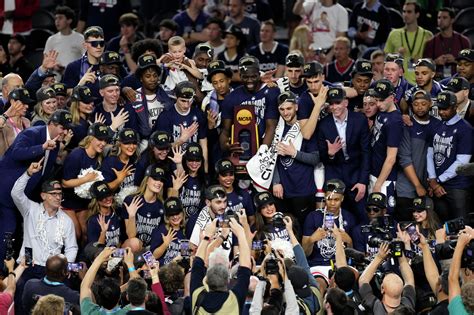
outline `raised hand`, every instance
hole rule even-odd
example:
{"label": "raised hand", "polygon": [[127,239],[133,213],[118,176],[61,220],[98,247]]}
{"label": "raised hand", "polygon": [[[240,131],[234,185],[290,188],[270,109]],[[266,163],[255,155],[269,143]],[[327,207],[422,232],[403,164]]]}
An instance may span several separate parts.
{"label": "raised hand", "polygon": [[167,231],[169,232],[165,235],[162,233],[161,233],[163,241],[167,246],[173,241],[177,239],[176,234],[177,236],[177,231],[172,228],[171,228]]}
{"label": "raised hand", "polygon": [[210,110],[207,110],[207,117],[208,125],[208,129],[212,129],[216,128],[217,124],[218,114],[217,112],[214,112]]}
{"label": "raised hand", "polygon": [[131,165],[124,165],[123,167],[119,172],[117,169],[113,168],[112,169],[119,181],[122,182],[124,181],[126,177],[131,175],[134,173],[135,169],[133,164],[129,164]]}
{"label": "raised hand", "polygon": [[135,217],[136,214],[139,208],[143,206],[143,199],[138,195],[136,195],[128,205],[124,203],[124,205],[126,209],[129,216],[130,217]]}
{"label": "raised hand", "polygon": [[108,221],[105,220],[106,216],[101,214],[99,214],[97,221],[101,229],[101,232],[106,232],[108,230],[110,222],[110,218]]}
{"label": "raised hand", "polygon": [[100,123],[105,124],[106,121],[104,115],[101,113],[95,113],[94,123]]}
{"label": "raised hand", "polygon": [[55,68],[57,64],[57,58],[59,54],[59,52],[55,50],[50,50],[50,51],[44,54],[43,56],[43,60],[41,66],[41,70],[45,72],[48,70],[51,70]]}
{"label": "raised hand", "polygon": [[180,128],[180,133],[179,142],[184,143],[188,142],[189,139],[198,131],[199,125],[195,120],[189,127],[184,127],[181,123]]}
{"label": "raised hand", "polygon": [[168,158],[174,162],[176,164],[181,164],[184,153],[181,147],[182,146],[175,146],[173,147],[172,148],[173,156],[168,156]]}
{"label": "raised hand", "polygon": [[188,178],[188,174],[186,174],[184,170],[178,168],[173,176],[172,181],[173,185],[173,189],[179,191]]}
{"label": "raised hand", "polygon": [[111,114],[111,118],[112,122],[110,128],[114,131],[116,131],[127,122],[129,121],[129,115],[127,111],[123,108],[122,108],[116,116],[112,113]]}
{"label": "raised hand", "polygon": [[78,84],[82,86],[89,82],[92,83],[94,83],[97,79],[97,78],[93,70],[93,66],[91,66],[80,80]]}
{"label": "raised hand", "polygon": [[54,150],[56,148],[57,142],[60,136],[61,135],[59,135],[54,138],[55,139],[46,140],[43,144],[42,146],[43,150]]}
{"label": "raised hand", "polygon": [[30,176],[32,176],[34,174],[40,172],[42,168],[42,164],[45,158],[43,157],[37,162],[32,162],[30,165],[27,170],[27,174]]}

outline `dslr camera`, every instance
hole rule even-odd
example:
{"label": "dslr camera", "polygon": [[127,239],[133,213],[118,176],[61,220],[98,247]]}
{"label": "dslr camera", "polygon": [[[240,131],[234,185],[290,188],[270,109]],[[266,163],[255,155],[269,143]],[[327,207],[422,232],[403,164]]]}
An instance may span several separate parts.
{"label": "dslr camera", "polygon": [[279,228],[283,228],[286,226],[284,220],[283,221],[284,215],[284,214],[280,212],[276,212],[272,218],[272,225],[275,227]]}
{"label": "dslr camera", "polygon": [[268,258],[265,264],[265,271],[267,275],[273,274],[277,274],[279,273],[279,269],[278,262],[274,254],[272,253],[271,252],[270,256],[269,260]]}

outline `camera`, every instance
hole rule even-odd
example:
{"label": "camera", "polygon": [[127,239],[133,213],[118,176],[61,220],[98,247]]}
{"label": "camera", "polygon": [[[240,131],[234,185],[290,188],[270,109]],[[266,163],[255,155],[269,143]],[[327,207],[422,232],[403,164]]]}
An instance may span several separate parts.
{"label": "camera", "polygon": [[403,241],[395,240],[390,243],[390,247],[391,253],[393,257],[401,257],[405,248]]}
{"label": "camera", "polygon": [[460,231],[464,229],[465,227],[464,219],[461,217],[451,220],[445,222],[445,226],[446,234],[450,236],[452,236],[457,235]]}
{"label": "camera", "polygon": [[286,226],[284,221],[283,218],[284,218],[284,214],[280,212],[277,212],[273,215],[272,220],[272,225],[275,227],[279,228],[283,228]]}
{"label": "camera", "polygon": [[378,248],[382,243],[387,242],[391,242],[393,238],[393,219],[388,214],[384,216],[375,218],[371,221],[369,225],[365,225],[361,226],[362,233],[369,234],[368,243],[369,247]]}
{"label": "camera", "polygon": [[14,256],[14,243],[13,234],[10,232],[6,232],[4,236],[4,240],[6,252],[6,260],[9,260],[13,258]]}
{"label": "camera", "polygon": [[279,272],[279,268],[277,260],[274,254],[272,252],[270,255],[270,258],[266,261],[265,266],[265,270],[267,275],[274,274],[278,274]]}

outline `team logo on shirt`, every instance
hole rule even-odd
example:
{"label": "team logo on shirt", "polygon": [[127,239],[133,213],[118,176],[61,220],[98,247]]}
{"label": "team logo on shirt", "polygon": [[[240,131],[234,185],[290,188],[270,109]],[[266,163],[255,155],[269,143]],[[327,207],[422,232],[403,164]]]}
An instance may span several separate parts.
{"label": "team logo on shirt", "polygon": [[445,159],[449,159],[451,155],[453,147],[453,136],[447,137],[446,138],[445,133],[444,131],[442,135],[436,134],[434,135],[433,140],[433,145],[434,161],[436,166],[439,167],[447,160]]}

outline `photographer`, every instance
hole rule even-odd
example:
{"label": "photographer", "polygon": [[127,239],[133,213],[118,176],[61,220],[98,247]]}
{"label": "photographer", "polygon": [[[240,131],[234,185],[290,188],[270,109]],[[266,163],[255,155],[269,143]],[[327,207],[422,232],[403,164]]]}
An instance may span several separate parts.
{"label": "photographer", "polygon": [[461,262],[464,250],[468,246],[472,248],[473,231],[470,227],[460,233],[454,252],[448,278],[449,284],[449,303],[448,307],[449,313],[458,315],[465,314],[472,314],[474,311],[473,294],[474,296],[474,270],[472,270],[472,262],[471,260],[469,268],[463,268],[462,272],[463,282],[462,288],[459,283],[459,279],[461,268]]}
{"label": "photographer", "polygon": [[283,218],[280,212],[277,211],[274,197],[270,193],[265,191],[266,192],[260,192],[255,195],[253,199],[256,211],[255,216],[255,224],[254,228],[256,233],[255,238],[257,240],[269,240],[282,239],[290,242],[289,232],[285,228],[285,223],[283,222]]}
{"label": "photographer", "polygon": [[[357,250],[372,255],[377,253],[379,247],[372,247],[368,245],[369,238],[377,234],[373,232],[373,227],[375,227],[374,222],[378,222],[379,218],[383,218],[387,212],[387,199],[385,194],[381,193],[370,193],[367,200],[366,208],[365,208],[369,225],[359,225],[353,229],[353,247]],[[367,232],[363,231],[365,227],[369,227],[371,231]]]}
{"label": "photographer", "polygon": [[[284,299],[286,303],[286,307],[283,313],[289,315],[298,314],[299,310],[294,289],[288,277],[286,270],[284,261],[278,251],[276,257],[272,254],[267,255],[262,264],[262,276],[256,287],[249,313],[251,315],[257,315],[261,314],[262,310],[266,312],[271,312],[274,314],[282,314],[283,300]],[[278,270],[268,270],[266,267],[269,260],[272,260],[277,263]],[[263,296],[267,287],[267,283],[270,283],[270,295],[264,306]],[[280,279],[283,279],[283,287],[280,283]]]}
{"label": "photographer", "polygon": [[66,286],[64,282],[68,276],[68,260],[62,255],[55,255],[48,258],[46,262],[46,275],[41,279],[30,279],[25,285],[22,296],[23,310],[28,314],[34,306],[36,297],[52,294],[62,297],[68,303],[79,306],[79,292],[73,290]]}
{"label": "photographer", "polygon": [[[251,264],[250,249],[244,228],[232,217],[229,222],[232,233],[235,234],[239,242],[239,268],[237,274],[237,280],[231,289],[228,288],[229,278],[228,260],[220,248],[211,253],[207,252],[209,243],[216,233],[218,220],[214,219],[211,223],[206,226],[203,237],[199,244],[192,268],[191,275],[191,286],[193,313],[198,314],[200,307],[205,312],[214,313],[218,312],[224,314],[239,314],[243,308],[249,284],[251,273]],[[209,257],[209,267],[206,269],[205,262],[206,257]],[[207,284],[208,290],[203,284],[204,278]]]}
{"label": "photographer", "polygon": [[378,254],[374,258],[372,262],[368,266],[359,279],[359,291],[363,299],[363,304],[369,311],[375,314],[388,314],[392,312],[402,305],[415,309],[416,292],[414,287],[415,283],[413,273],[405,256],[399,257],[399,265],[403,280],[396,273],[389,273],[384,276],[381,288],[382,300],[379,300],[373,293],[370,283],[377,270],[384,260],[388,258],[390,253],[390,244],[385,242],[381,244]]}

